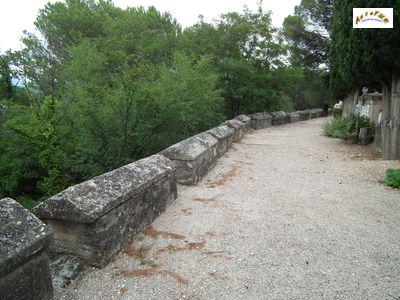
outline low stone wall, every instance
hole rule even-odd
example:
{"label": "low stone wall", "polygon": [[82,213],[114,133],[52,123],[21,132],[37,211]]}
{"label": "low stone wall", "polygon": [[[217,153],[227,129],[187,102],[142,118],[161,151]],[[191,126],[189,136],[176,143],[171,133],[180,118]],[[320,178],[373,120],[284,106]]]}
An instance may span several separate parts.
{"label": "low stone wall", "polygon": [[272,125],[282,125],[287,123],[287,117],[285,112],[281,111],[275,111],[277,112],[273,112],[269,113],[272,115]]}
{"label": "low stone wall", "polygon": [[300,114],[297,112],[292,112],[287,114],[288,118],[288,123],[295,123],[300,121],[301,120],[300,118]]}
{"label": "low stone wall", "polygon": [[218,149],[217,151],[218,140],[208,133],[201,133],[199,134],[173,145],[161,152],[165,157],[175,162],[177,167],[177,179],[180,184],[195,184],[200,181],[202,177],[206,174],[215,166],[218,156]]}
{"label": "low stone wall", "polygon": [[[249,128],[260,129],[282,124],[291,123],[310,118],[310,111],[301,111],[287,114],[281,111],[269,114],[265,112],[252,114],[251,116],[241,115],[205,132],[196,135],[169,147],[160,153],[127,165],[77,185],[73,186],[41,203],[33,211],[47,226],[13,200],[8,198],[0,200],[0,239],[1,245],[0,254],[0,295],[5,299],[49,299],[53,298],[51,279],[46,251],[50,251],[56,259],[52,264],[54,270],[62,269],[66,261],[73,262],[68,268],[68,272],[81,268],[81,263],[76,264],[74,258],[97,267],[103,267],[114,257],[137,232],[150,223],[177,197],[177,182],[184,184],[196,184],[215,166],[218,157],[224,154],[234,142],[238,142]],[[61,288],[69,279],[69,274],[65,279],[53,273],[55,286]],[[319,110],[314,110],[314,116],[320,116]]]}
{"label": "low stone wall", "polygon": [[231,128],[225,125],[221,125],[219,126],[211,129],[206,132],[212,135],[212,136],[218,140],[217,148],[218,156],[219,157],[220,157],[225,153],[226,153],[231,146],[232,146],[234,137],[234,130]]}
{"label": "low stone wall", "polygon": [[310,111],[308,110],[304,110],[302,111],[298,111],[300,117],[300,121],[302,121],[309,120],[310,118]]}
{"label": "low stone wall", "polygon": [[322,109],[315,109],[311,110],[316,114],[316,118],[324,117],[324,110]]}
{"label": "low stone wall", "polygon": [[318,111],[317,111],[313,109],[313,110],[310,111],[310,119],[318,118]]}
{"label": "low stone wall", "polygon": [[177,197],[176,176],[176,167],[171,161],[162,156],[157,154],[122,167],[77,185],[73,186],[43,202],[34,209],[34,213],[50,226],[54,233],[53,242],[50,246],[50,251],[60,254],[70,254],[80,258],[94,266],[101,267],[107,264],[125,245],[132,235],[151,222]]}
{"label": "low stone wall", "polygon": [[47,226],[17,202],[9,198],[0,199],[0,299],[53,299],[53,290],[49,266],[48,256],[46,251],[51,239],[51,232]]}
{"label": "low stone wall", "polygon": [[245,126],[244,125],[245,133],[246,133],[250,130],[251,126],[251,118],[249,116],[242,114],[243,115],[239,115],[234,118],[242,122]]}
{"label": "low stone wall", "polygon": [[242,122],[236,119],[231,119],[233,120],[228,120],[223,123],[223,125],[226,125],[234,130],[234,142],[237,142],[241,140],[245,132],[245,124]]}
{"label": "low stone wall", "polygon": [[251,127],[256,130],[257,130],[270,127],[272,126],[272,115],[271,115],[268,113],[255,113],[250,116],[251,118]]}

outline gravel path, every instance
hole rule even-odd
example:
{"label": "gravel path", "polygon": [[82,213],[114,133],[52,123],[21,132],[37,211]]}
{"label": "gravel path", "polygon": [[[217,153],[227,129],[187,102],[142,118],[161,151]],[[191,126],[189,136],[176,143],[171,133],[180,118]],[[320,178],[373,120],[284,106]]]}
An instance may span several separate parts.
{"label": "gravel path", "polygon": [[252,132],[226,154],[198,186],[179,186],[178,199],[142,233],[138,235],[120,256],[102,270],[91,269],[73,283],[61,297],[67,299],[322,299],[400,299],[400,192],[382,185],[384,169],[389,166],[398,167],[398,162],[374,160],[374,155],[360,150],[359,146],[342,144],[339,140],[323,137],[320,132],[324,119],[316,119]]}

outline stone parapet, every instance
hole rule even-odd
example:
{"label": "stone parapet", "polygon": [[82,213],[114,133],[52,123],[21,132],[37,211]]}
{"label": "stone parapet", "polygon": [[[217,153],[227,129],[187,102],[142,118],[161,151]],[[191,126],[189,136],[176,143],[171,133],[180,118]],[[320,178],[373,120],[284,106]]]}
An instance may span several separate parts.
{"label": "stone parapet", "polygon": [[281,111],[275,111],[277,112],[273,112],[269,113],[272,115],[272,125],[282,125],[287,123],[287,117],[285,112]]}
{"label": "stone parapet", "polygon": [[226,125],[234,130],[234,142],[237,142],[241,140],[245,132],[245,124],[242,122],[236,119],[231,119],[233,120],[228,120],[223,123],[223,125]]}
{"label": "stone parapet", "polygon": [[201,133],[191,137],[169,147],[161,152],[162,155],[175,162],[177,167],[177,179],[180,184],[197,184],[205,174],[215,166],[218,156],[218,149],[217,151],[218,140],[208,133]]}
{"label": "stone parapet", "polygon": [[0,299],[53,299],[53,290],[49,265],[48,257],[46,252],[51,239],[51,232],[48,227],[35,216],[23,207],[17,202],[9,198],[0,199]]}
{"label": "stone parapet", "polygon": [[245,128],[244,126],[245,132],[248,132],[250,130],[251,126],[251,117],[248,116],[244,114],[241,115],[239,115],[234,118],[235,119],[236,119],[240,121],[245,124]]}
{"label": "stone parapet", "polygon": [[34,209],[34,213],[52,228],[54,232],[54,239],[50,247],[51,252],[62,254],[70,254],[80,258],[92,265],[101,267],[108,263],[124,246],[133,235],[148,224],[166,208],[177,196],[176,179],[176,168],[175,164],[163,156],[158,154],[135,162],[71,187],[45,201]]}
{"label": "stone parapet", "polygon": [[218,154],[218,157],[221,157],[232,145],[234,137],[234,130],[231,128],[225,125],[221,125],[219,126],[211,129],[206,132],[212,135],[212,136],[218,140],[217,150]]}
{"label": "stone parapet", "polygon": [[272,115],[271,115],[268,113],[255,113],[250,116],[251,118],[251,127],[256,130],[262,129],[264,128],[271,127],[272,125]]}
{"label": "stone parapet", "polygon": [[301,121],[309,120],[310,118],[310,111],[308,110],[304,110],[296,112],[299,113],[300,118],[300,122]]}
{"label": "stone parapet", "polygon": [[287,113],[288,119],[288,123],[295,123],[300,121],[301,120],[300,115],[298,112],[290,112],[292,113]]}

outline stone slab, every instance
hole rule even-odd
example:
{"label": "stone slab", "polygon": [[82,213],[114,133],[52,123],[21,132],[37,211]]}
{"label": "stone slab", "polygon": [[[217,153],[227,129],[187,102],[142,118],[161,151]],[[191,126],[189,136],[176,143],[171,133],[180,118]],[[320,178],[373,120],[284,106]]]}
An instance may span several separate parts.
{"label": "stone slab", "polygon": [[301,118],[300,119],[300,114],[297,112],[292,112],[287,114],[288,118],[288,123],[292,123],[299,122]]}
{"label": "stone slab", "polygon": [[314,113],[315,113],[318,115],[316,116],[317,118],[324,117],[324,110],[320,108],[315,108],[317,109],[313,109]]}
{"label": "stone slab", "polygon": [[55,234],[53,241],[49,247],[52,252],[60,254],[69,254],[80,258],[94,266],[102,267],[106,264],[124,247],[126,243],[134,234],[153,221],[177,196],[176,177],[176,167],[174,163],[161,155],[157,154],[122,167],[72,187],[50,198],[34,209],[35,213],[52,228]]}
{"label": "stone slab", "polygon": [[245,132],[245,124],[242,122],[236,119],[231,119],[233,120],[228,120],[223,123],[222,125],[225,125],[233,129],[234,131],[234,142],[239,142],[242,138]]}
{"label": "stone slab", "polygon": [[28,260],[17,268],[8,273],[0,278],[0,299],[5,300],[17,300],[21,299],[44,300],[48,300],[53,299],[53,289],[51,276],[49,268],[49,262],[48,257],[45,251],[41,250],[35,254]]}
{"label": "stone slab", "polygon": [[300,116],[300,120],[302,121],[309,120],[310,118],[310,111],[308,110],[301,110],[303,111],[298,111],[298,112]]}
{"label": "stone slab", "polygon": [[318,110],[314,109],[313,108],[310,112],[310,118],[313,119],[318,118],[318,114],[319,114]]}
{"label": "stone slab", "polygon": [[262,113],[255,113],[250,116],[251,118],[251,125],[253,129],[257,130],[269,127],[273,126],[272,125],[272,115],[269,114],[264,112],[260,112]]}
{"label": "stone slab", "polygon": [[287,117],[285,112],[281,111],[275,111],[277,112],[273,112],[269,113],[272,115],[272,125],[282,125],[287,123]]}
{"label": "stone slab", "polygon": [[35,216],[11,198],[5,198],[0,200],[0,299],[52,299],[53,295],[52,285],[47,254],[46,253],[52,234],[48,227]]}
{"label": "stone slab", "polygon": [[248,116],[244,114],[242,114],[237,116],[233,119],[236,119],[240,121],[245,124],[245,132],[248,132],[250,130],[251,126],[251,117]]}
{"label": "stone slab", "polygon": [[162,155],[175,162],[177,167],[177,179],[180,184],[195,184],[200,181],[202,177],[206,174],[215,166],[218,156],[217,146],[219,141],[209,133],[201,133],[191,137],[169,147],[161,152]]}
{"label": "stone slab", "polygon": [[41,218],[52,219],[57,219],[80,223],[91,223],[108,212],[147,188],[167,174],[175,172],[175,168],[173,163],[161,155],[154,155],[149,157],[121,167],[109,172],[79,184],[70,187],[58,194],[53,196],[34,208],[33,212]]}
{"label": "stone slab", "polygon": [[16,201],[10,198],[5,198],[0,200],[0,267],[0,276],[1,276],[13,270],[22,263],[26,261],[27,258],[43,249],[47,247],[50,241],[52,233],[46,225]]}
{"label": "stone slab", "polygon": [[234,137],[234,130],[231,128],[225,125],[221,125],[219,126],[211,129],[206,132],[212,135],[212,136],[218,140],[217,150],[218,152],[218,157],[221,157],[232,145]]}
{"label": "stone slab", "polygon": [[71,282],[73,280],[79,276],[84,270],[86,265],[79,259],[73,256],[62,255],[50,263],[50,268],[52,276],[53,286],[55,294],[61,294],[64,288],[66,288]]}

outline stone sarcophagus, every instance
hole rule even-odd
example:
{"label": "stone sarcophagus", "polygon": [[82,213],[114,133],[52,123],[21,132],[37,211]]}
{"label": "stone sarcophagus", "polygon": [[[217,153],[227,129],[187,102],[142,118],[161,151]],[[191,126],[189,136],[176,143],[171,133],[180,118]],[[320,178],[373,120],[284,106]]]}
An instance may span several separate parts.
{"label": "stone sarcophagus", "polygon": [[319,117],[317,118],[324,117],[324,110],[320,108],[315,109],[313,110],[317,113],[317,117]]}
{"label": "stone sarcophagus", "polygon": [[291,123],[299,122],[300,120],[300,114],[297,112],[292,112],[287,114],[288,118],[288,122]]}
{"label": "stone sarcophagus", "polygon": [[212,135],[212,136],[218,140],[217,149],[218,153],[218,157],[222,156],[232,145],[234,137],[234,130],[231,128],[225,125],[221,125],[219,126],[211,129],[206,132]]}
{"label": "stone sarcophagus", "polygon": [[34,209],[34,213],[52,228],[54,232],[54,238],[50,246],[52,252],[63,254],[70,254],[80,258],[94,266],[101,267],[107,264],[125,245],[128,240],[137,232],[147,225],[167,207],[177,196],[176,177],[176,168],[175,164],[163,156],[157,154],[124,166],[77,185],[71,187],[45,201]]}
{"label": "stone sarcophagus", "polygon": [[264,112],[265,113],[255,113],[251,115],[251,125],[253,129],[257,130],[269,127],[273,126],[272,125],[272,115],[269,114]]}
{"label": "stone sarcophagus", "polygon": [[235,119],[236,119],[242,122],[245,126],[244,125],[245,132],[248,132],[250,130],[251,126],[251,117],[248,116],[244,114],[240,115],[239,115],[234,118]]}
{"label": "stone sarcophagus", "polygon": [[231,119],[233,120],[228,120],[223,123],[222,125],[225,125],[233,129],[234,131],[234,142],[237,142],[241,140],[245,132],[245,124],[242,122],[236,119]]}
{"label": "stone sarcophagus", "polygon": [[312,109],[310,112],[310,117],[311,119],[318,118],[318,115],[319,113],[317,109]]}
{"label": "stone sarcophagus", "polygon": [[285,112],[281,111],[275,111],[277,112],[273,112],[269,113],[272,115],[272,125],[282,125],[287,123],[287,117]]}
{"label": "stone sarcophagus", "polygon": [[218,156],[217,148],[218,140],[208,133],[201,133],[191,137],[169,147],[160,153],[169,159],[174,161],[177,167],[177,181],[182,184],[195,184],[215,166]]}
{"label": "stone sarcophagus", "polygon": [[17,202],[9,198],[0,199],[0,299],[53,299],[53,288],[49,265],[48,257],[46,252],[51,238],[51,232],[48,227],[35,216],[23,207]]}
{"label": "stone sarcophagus", "polygon": [[302,111],[298,111],[300,117],[300,121],[302,121],[309,120],[310,118],[310,111],[308,110],[304,110]]}

